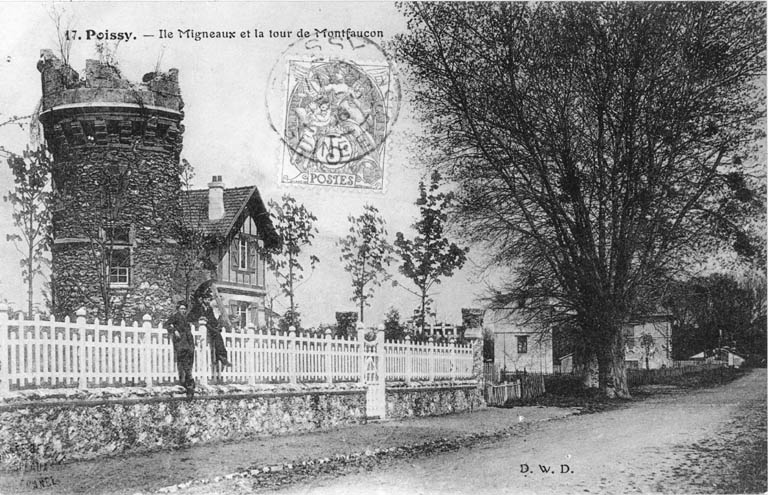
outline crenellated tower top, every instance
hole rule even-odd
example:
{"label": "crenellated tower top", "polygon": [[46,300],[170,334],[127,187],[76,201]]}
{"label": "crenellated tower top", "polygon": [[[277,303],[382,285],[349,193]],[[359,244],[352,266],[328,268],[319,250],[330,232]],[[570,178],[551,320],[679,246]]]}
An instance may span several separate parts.
{"label": "crenellated tower top", "polygon": [[183,103],[178,82],[178,69],[171,69],[167,72],[151,72],[144,75],[141,83],[134,83],[123,78],[115,66],[95,60],[86,60],[85,78],[53,54],[52,50],[42,50],[37,66],[41,73],[42,87],[42,100],[40,120],[44,125],[49,146],[55,155],[64,147],[117,144],[159,148],[171,151],[177,156],[181,149],[183,128]]}

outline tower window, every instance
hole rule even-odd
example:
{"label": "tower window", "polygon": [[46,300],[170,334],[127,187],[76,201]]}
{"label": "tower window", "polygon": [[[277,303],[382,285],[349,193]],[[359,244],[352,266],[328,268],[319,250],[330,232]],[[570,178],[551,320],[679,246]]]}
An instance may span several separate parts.
{"label": "tower window", "polygon": [[104,244],[105,255],[108,266],[106,276],[110,286],[124,287],[130,285],[131,281],[131,250],[133,234],[132,230],[132,226],[123,224],[105,226],[100,233]]}
{"label": "tower window", "polygon": [[82,127],[86,142],[86,143],[90,143],[94,142],[95,138],[95,129],[94,122],[87,120],[83,120],[80,122]]}
{"label": "tower window", "polygon": [[111,286],[128,286],[130,283],[130,248],[122,248],[112,249],[109,256],[109,264],[108,281]]}

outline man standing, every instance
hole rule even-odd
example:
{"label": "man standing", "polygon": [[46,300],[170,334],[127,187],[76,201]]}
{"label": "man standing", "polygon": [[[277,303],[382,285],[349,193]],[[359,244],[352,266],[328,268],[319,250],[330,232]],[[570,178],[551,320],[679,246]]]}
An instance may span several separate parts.
{"label": "man standing", "polygon": [[166,326],[173,344],[179,375],[180,384],[185,388],[187,397],[192,398],[194,394],[195,382],[193,378],[192,371],[194,360],[194,354],[195,344],[191,329],[186,313],[186,302],[180,301],[177,305],[177,311],[166,321]]}
{"label": "man standing", "polygon": [[209,289],[198,292],[193,296],[195,300],[190,315],[190,319],[196,322],[202,317],[206,318],[207,322],[207,335],[213,351],[213,363],[220,363],[227,368],[232,366],[228,359],[228,355],[222,335],[221,322],[215,315],[211,303],[213,299]]}

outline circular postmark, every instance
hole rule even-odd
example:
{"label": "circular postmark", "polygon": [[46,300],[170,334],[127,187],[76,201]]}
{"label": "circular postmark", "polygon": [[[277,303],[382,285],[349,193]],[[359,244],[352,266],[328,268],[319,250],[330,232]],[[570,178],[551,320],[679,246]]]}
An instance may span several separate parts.
{"label": "circular postmark", "polygon": [[401,98],[400,84],[394,64],[376,43],[366,38],[328,38],[315,36],[301,39],[293,43],[281,54],[270,73],[265,97],[269,124],[283,142],[280,176],[281,183],[383,190],[386,167],[386,140],[398,115]]}

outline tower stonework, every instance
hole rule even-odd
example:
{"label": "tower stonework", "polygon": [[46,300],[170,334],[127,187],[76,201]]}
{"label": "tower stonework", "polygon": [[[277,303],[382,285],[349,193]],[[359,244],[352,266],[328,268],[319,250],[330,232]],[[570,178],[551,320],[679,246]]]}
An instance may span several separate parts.
{"label": "tower stonework", "polygon": [[54,191],[51,295],[54,313],[59,316],[70,315],[82,306],[93,316],[132,319],[147,313],[157,318],[171,311],[174,299],[173,282],[181,216],[179,198],[181,188],[179,155],[182,144],[183,103],[178,83],[178,70],[145,74],[142,83],[134,84],[122,78],[118,69],[106,63],[88,59],[84,78],[47,50],[43,50],[38,65],[42,82],[42,100],[40,117],[48,147],[54,158],[52,175]]}

